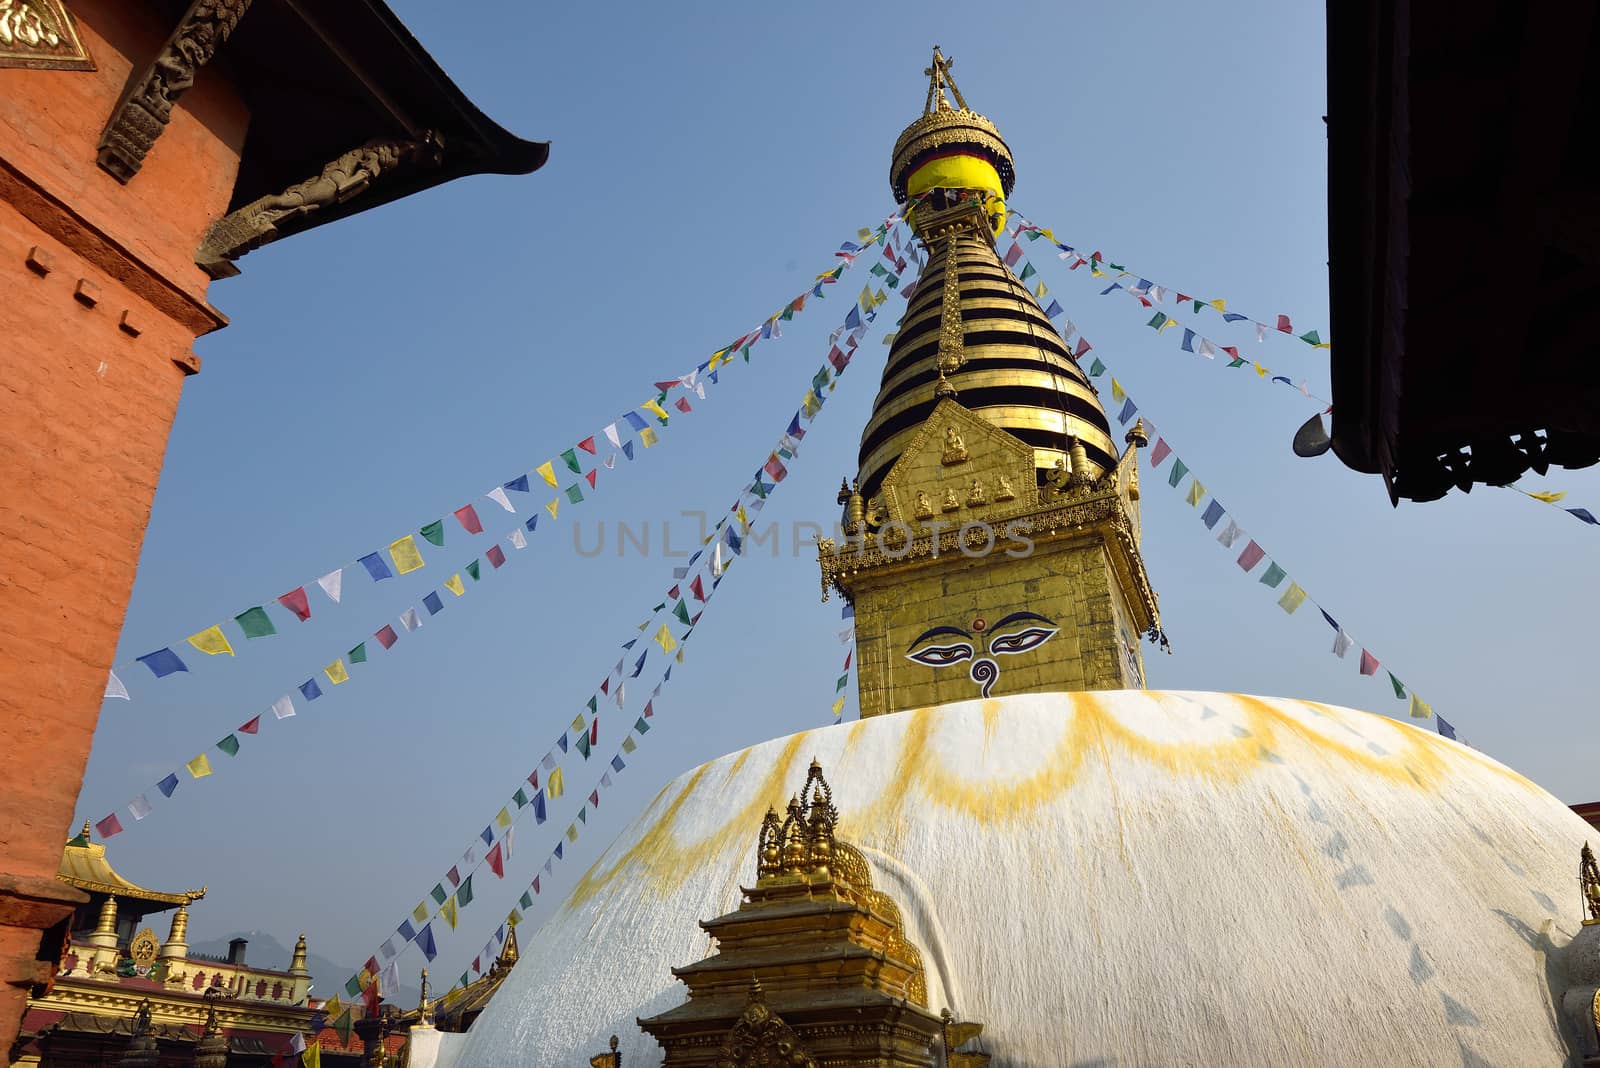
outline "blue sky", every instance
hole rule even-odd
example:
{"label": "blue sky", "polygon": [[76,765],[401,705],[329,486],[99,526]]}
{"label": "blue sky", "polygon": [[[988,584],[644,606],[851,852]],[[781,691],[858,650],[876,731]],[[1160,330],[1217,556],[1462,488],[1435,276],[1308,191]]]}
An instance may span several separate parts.
{"label": "blue sky", "polygon": [[[488,114],[519,134],[552,141],[550,163],[534,176],[470,178],[258,251],[211,294],[234,325],[198,345],[205,371],[186,383],[119,651],[120,663],[272,598],[475,499],[492,537],[512,521],[478,496],[587,436],[801,292],[842,241],[891,210],[886,172],[894,137],[921,110],[929,46],[943,44],[968,103],[997,121],[1017,157],[1016,209],[1152,279],[1263,318],[1289,312],[1298,328],[1327,329],[1323,11],[1319,4],[1009,5],[1004,18],[973,19],[971,5],[472,5],[393,2],[415,34]],[[162,888],[210,884],[192,922],[197,936],[257,927],[352,963],[364,959],[440,877],[569,722],[672,578],[660,531],[670,523],[673,550],[694,540],[691,509],[721,513],[789,420],[847,303],[816,302],[635,461],[601,473],[598,493],[534,535],[528,550],[292,721],[270,722],[210,779],[188,782],[181,764],[422,597],[490,543],[454,527],[423,571],[379,585],[350,573],[340,607],[311,590],[312,620],[161,682],[125,671],[134,701],[106,704],[78,814],[96,819],[179,769],[179,792],[112,845],[123,874]],[[1131,299],[1062,266],[1041,243],[1029,249],[1044,280],[1186,463],[1290,574],[1475,744],[1573,802],[1595,797],[1583,593],[1600,534],[1554,509],[1493,488],[1391,510],[1379,480],[1290,454],[1289,437],[1313,409],[1294,392],[1183,353]],[[815,560],[789,536],[796,521],[830,522],[882,369],[881,327],[846,374],[763,516],[785,530],[779,555],[751,556],[730,572],[661,700],[650,732],[530,917],[536,922],[641,805],[676,773],[746,744],[826,723],[841,658],[838,603],[819,604]],[[1174,655],[1146,651],[1151,685],[1307,697],[1404,716],[1386,684],[1329,655],[1332,633],[1313,610],[1286,617],[1158,476],[1146,486],[1144,551]],[[575,772],[548,825],[522,824],[506,882],[484,886],[433,971],[453,977],[488,936],[565,828],[597,770]],[[1207,332],[1327,395],[1326,354],[1277,336],[1264,343],[1206,313]],[[1600,508],[1600,475],[1556,472],[1547,484]],[[652,528],[651,553],[616,555],[616,523]]]}

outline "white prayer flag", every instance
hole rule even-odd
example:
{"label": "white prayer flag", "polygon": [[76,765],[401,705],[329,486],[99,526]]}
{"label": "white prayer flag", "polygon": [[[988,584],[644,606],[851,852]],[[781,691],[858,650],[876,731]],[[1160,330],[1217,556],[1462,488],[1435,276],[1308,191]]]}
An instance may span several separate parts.
{"label": "white prayer flag", "polygon": [[1062,329],[1062,337],[1065,342],[1070,342],[1075,333],[1077,328],[1071,320],[1067,320]]}
{"label": "white prayer flag", "polygon": [[407,631],[414,632],[422,626],[422,622],[417,613],[416,609],[413,607],[408,609],[400,616],[400,620]]}
{"label": "white prayer flag", "polygon": [[723,541],[719,538],[714,547],[712,563],[712,573],[714,578],[720,578],[723,571],[722,550]]}
{"label": "white prayer flag", "polygon": [[601,786],[604,788],[609,788],[613,785],[609,771],[602,775]]}
{"label": "white prayer flag", "polygon": [[295,716],[295,710],[290,696],[284,695],[274,702],[270,709],[278,720]]}
{"label": "white prayer flag", "polygon": [[625,681],[619,681],[615,691],[616,704],[620,711],[624,706],[625,700]]}
{"label": "white prayer flag", "polygon": [[853,628],[846,628],[838,632],[838,641],[842,644],[847,644],[852,640],[854,635]]}
{"label": "white prayer flag", "polygon": [[1216,353],[1216,347],[1214,343],[1208,339],[1201,337],[1199,343],[1199,354],[1209,359],[1215,359]]}
{"label": "white prayer flag", "polygon": [[552,858],[548,858],[543,867],[544,874],[551,875],[553,871],[553,856]]}
{"label": "white prayer flag", "polygon": [[128,691],[113,669],[109,674],[104,696],[106,698],[118,698],[131,701]]}
{"label": "white prayer flag", "polygon": [[555,769],[555,761],[552,752],[547,752],[540,763],[548,771]]}
{"label": "white prayer flag", "polygon": [[303,1035],[297,1032],[291,1036],[290,1043],[290,1052],[297,1054],[304,1052],[306,1048],[306,1043]]}
{"label": "white prayer flag", "polygon": [[1342,659],[1348,651],[1353,646],[1353,642],[1349,635],[1341,628],[1337,632],[1332,651],[1337,656]]}
{"label": "white prayer flag", "polygon": [[379,988],[380,994],[386,994],[392,997],[398,996],[400,984],[399,961],[397,957],[385,964],[379,975]]}
{"label": "white prayer flag", "polygon": [[1165,290],[1162,286],[1154,286],[1151,292],[1151,296],[1155,303],[1160,304],[1164,302]]}
{"label": "white prayer flag", "polygon": [[609,470],[614,469],[616,461],[616,453],[610,453],[604,462],[605,468]]}
{"label": "white prayer flag", "polygon": [[508,539],[513,546],[518,549],[522,549],[526,548],[527,542],[521,528],[514,528]]}
{"label": "white prayer flag", "polygon": [[503,855],[505,860],[510,860],[513,852],[513,846],[514,826],[507,828],[502,840],[503,842]]}
{"label": "white prayer flag", "polygon": [[508,497],[504,488],[500,486],[497,486],[485,495],[497,503],[505,510],[514,514],[515,510]]}
{"label": "white prayer flag", "polygon": [[1264,338],[1267,327],[1264,323],[1255,322],[1256,341],[1260,343],[1264,342]]}
{"label": "white prayer flag", "polygon": [[153,810],[145,794],[140,794],[129,803],[129,810],[135,820],[141,820]]}
{"label": "white prayer flag", "polygon": [[398,956],[398,949],[395,944],[394,937],[392,936],[381,945],[380,950],[385,960],[392,960]]}
{"label": "white prayer flag", "polygon": [[477,863],[475,851],[475,847],[469,846],[467,850],[463,854],[461,859],[463,866],[470,868]]}
{"label": "white prayer flag", "polygon": [[342,567],[320,577],[316,581],[333,603],[340,603],[342,587]]}
{"label": "white prayer flag", "polygon": [[614,448],[621,448],[621,443],[616,423],[610,423],[603,430],[604,435]]}
{"label": "white prayer flag", "polygon": [[1238,538],[1242,535],[1243,531],[1231,517],[1217,538],[1220,544],[1227,548],[1232,548]]}

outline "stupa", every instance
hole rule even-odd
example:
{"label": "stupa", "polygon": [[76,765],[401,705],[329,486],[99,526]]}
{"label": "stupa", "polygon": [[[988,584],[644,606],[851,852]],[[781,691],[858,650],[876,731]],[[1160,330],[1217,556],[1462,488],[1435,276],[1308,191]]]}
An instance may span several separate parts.
{"label": "stupa", "polygon": [[538,932],[524,938],[523,960],[470,1031],[413,1045],[412,1066],[629,1065],[1029,1066],[1192,1065],[1561,1065],[1593,1055],[1600,970],[1574,876],[1588,826],[1552,795],[1478,751],[1386,717],[1307,701],[1144,689],[1142,639],[1161,640],[1157,600],[1140,551],[1137,425],[1119,452],[1095,390],[994,246],[1014,177],[1010,150],[992,122],[968,108],[936,49],[924,109],[895,144],[890,181],[929,257],[888,359],[855,474],[840,493],[845,538],[820,546],[824,591],[855,604],[862,717],[733,752],[678,777],[619,836]]}

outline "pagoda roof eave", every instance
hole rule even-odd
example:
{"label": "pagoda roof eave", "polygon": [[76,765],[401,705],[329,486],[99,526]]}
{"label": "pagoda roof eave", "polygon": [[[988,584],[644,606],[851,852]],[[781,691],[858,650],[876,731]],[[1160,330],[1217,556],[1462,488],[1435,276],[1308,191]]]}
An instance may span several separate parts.
{"label": "pagoda roof eave", "polygon": [[57,875],[58,880],[78,889],[93,893],[113,895],[121,899],[139,900],[167,906],[185,906],[205,896],[205,888],[175,892],[156,891],[131,882],[116,872],[105,857],[105,846],[89,841],[86,831],[69,841],[64,849]]}

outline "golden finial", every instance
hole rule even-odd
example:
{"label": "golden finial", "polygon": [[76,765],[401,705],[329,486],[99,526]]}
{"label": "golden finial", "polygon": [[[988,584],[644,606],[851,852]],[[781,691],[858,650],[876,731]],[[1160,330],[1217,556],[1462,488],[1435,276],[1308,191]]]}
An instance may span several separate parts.
{"label": "golden finial", "polygon": [[951,74],[954,61],[943,56],[939,46],[935,43],[930,66],[922,72],[930,78],[924,114],[929,114],[936,110],[948,110],[950,106],[943,91],[947,88],[954,95],[957,106],[962,110],[968,110],[966,103],[955,83]]}
{"label": "golden finial", "polygon": [[1147,447],[1149,443],[1148,434],[1142,417],[1136,419],[1135,423],[1125,436],[1125,442],[1137,448]]}
{"label": "golden finial", "polygon": [[590,1057],[591,1068],[620,1068],[621,1062],[619,1050],[619,1038],[613,1034],[609,1040],[609,1052]]}
{"label": "golden finial", "polygon": [[92,826],[90,819],[86,818],[82,828],[79,833],[79,837],[83,838],[87,844],[90,839]]}
{"label": "golden finial", "polygon": [[1581,922],[1586,926],[1600,923],[1600,866],[1597,866],[1595,855],[1586,841],[1581,852],[1579,877],[1581,893],[1588,916]]}

